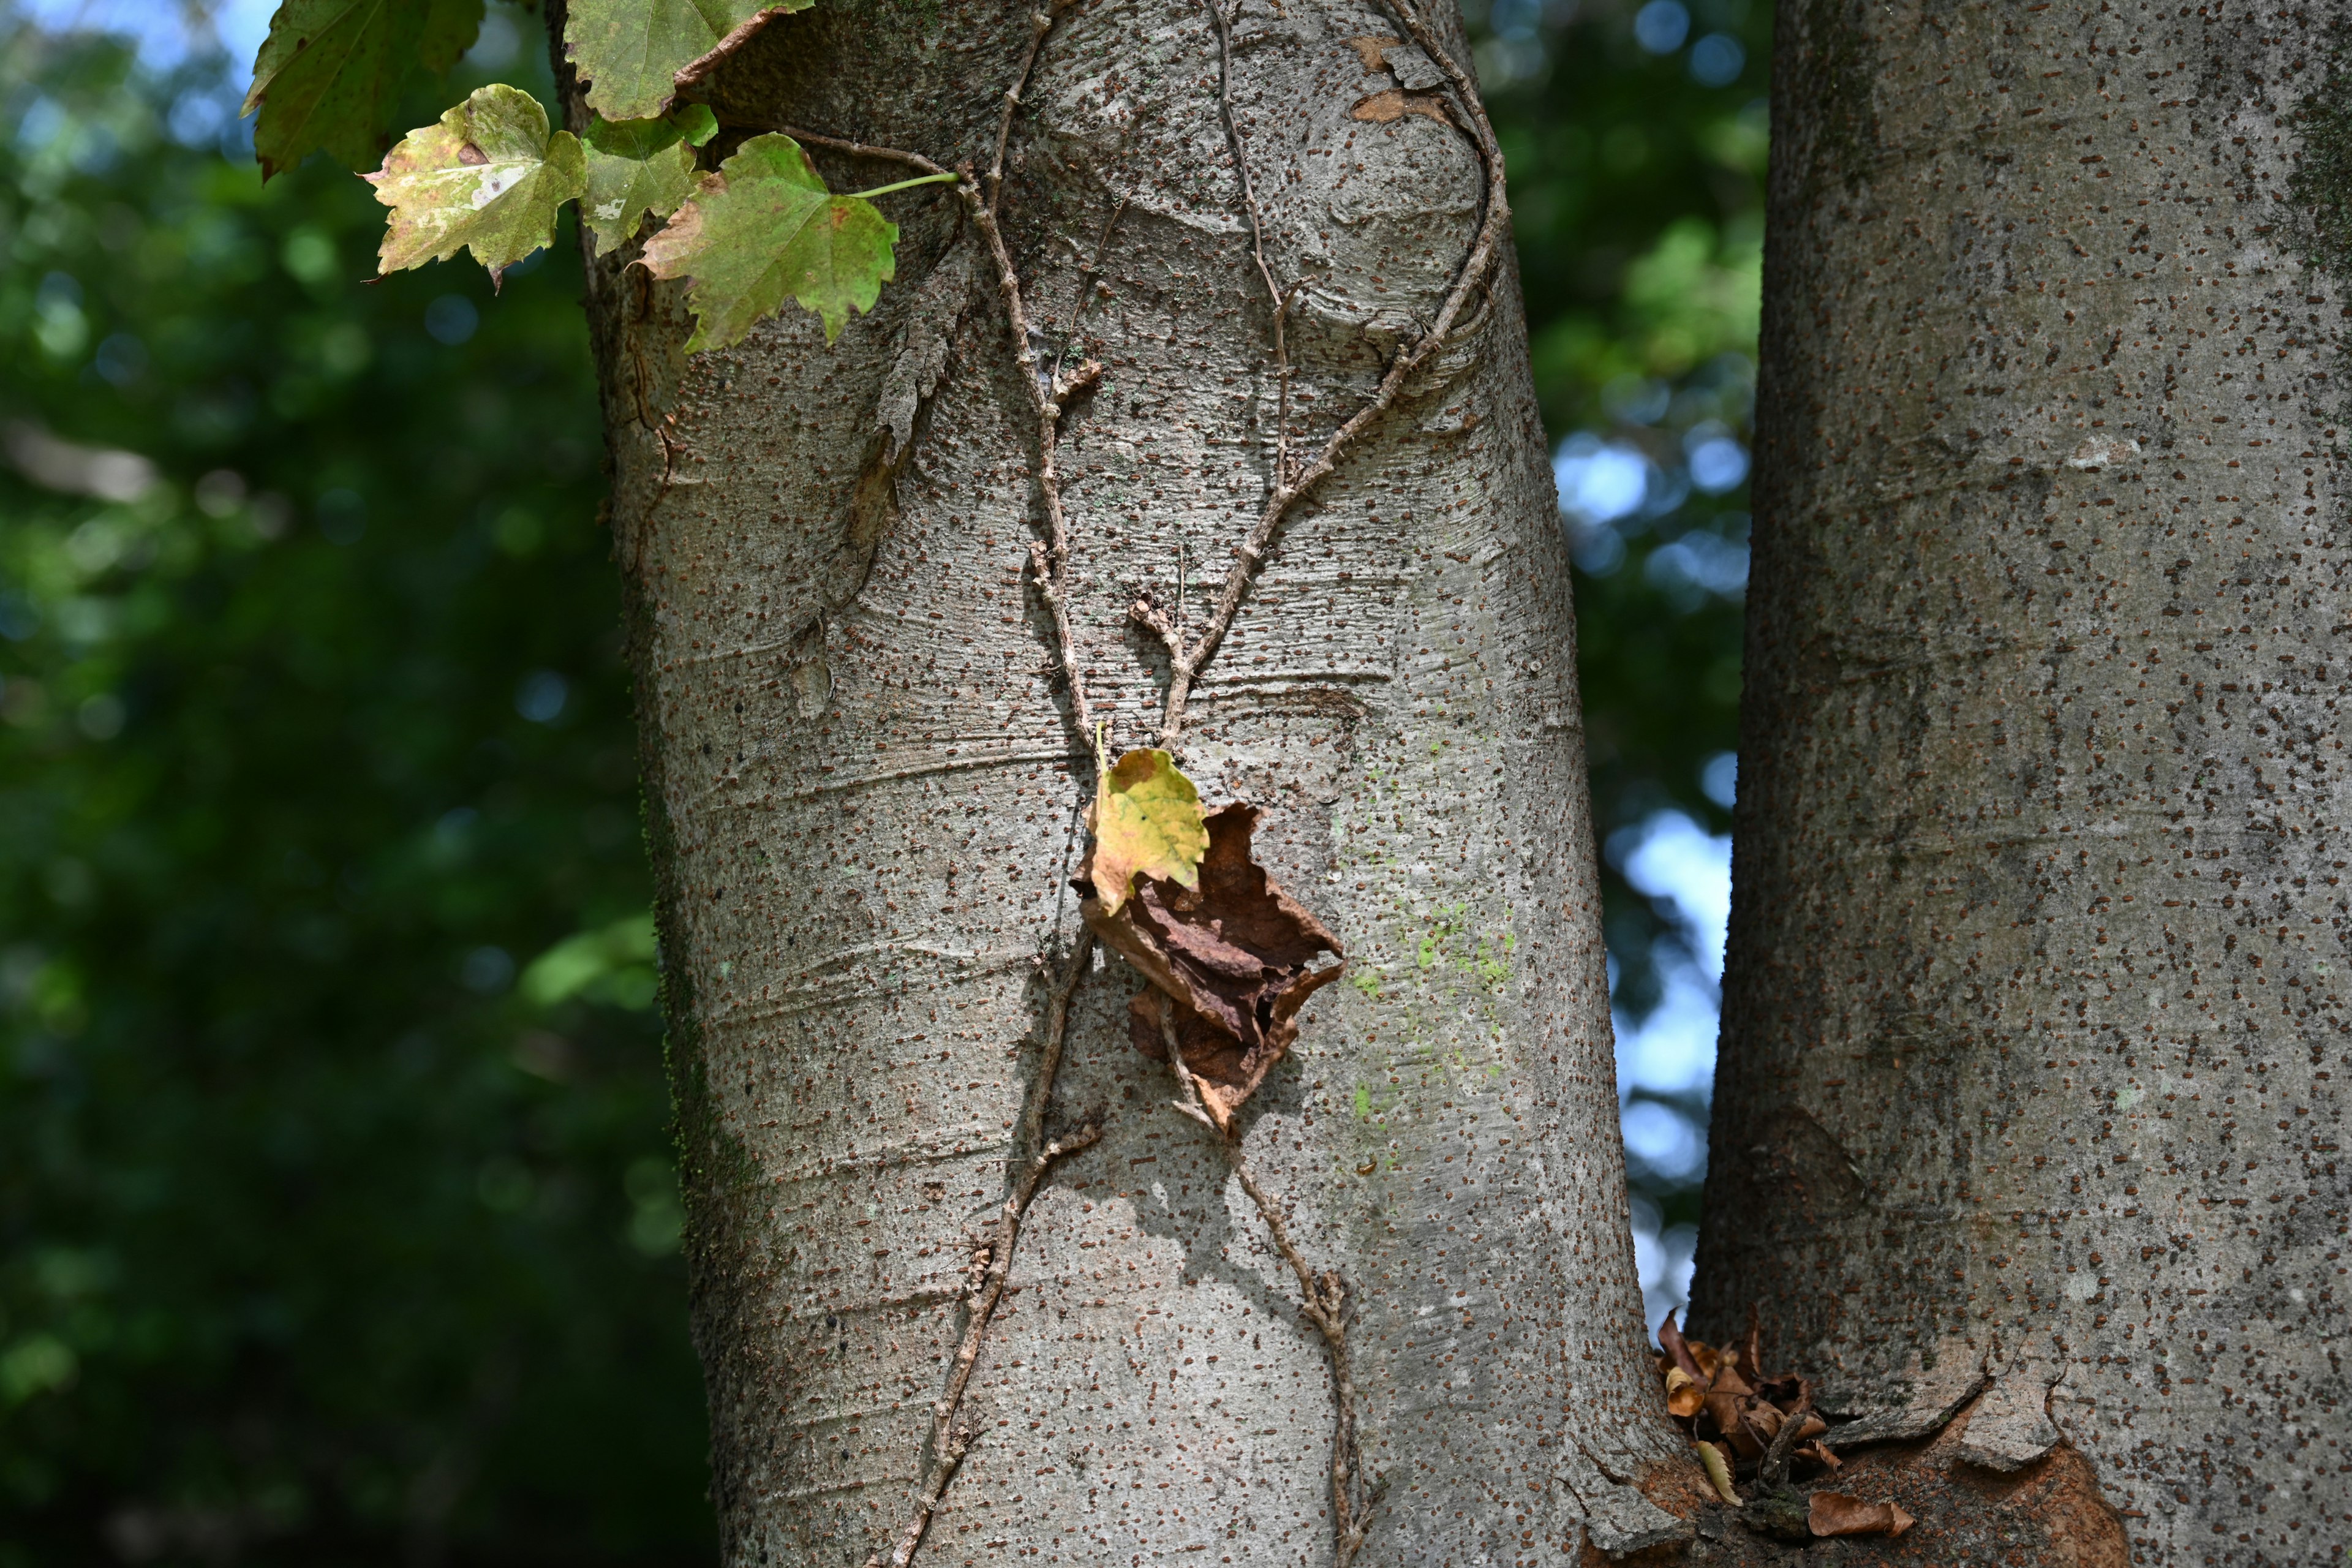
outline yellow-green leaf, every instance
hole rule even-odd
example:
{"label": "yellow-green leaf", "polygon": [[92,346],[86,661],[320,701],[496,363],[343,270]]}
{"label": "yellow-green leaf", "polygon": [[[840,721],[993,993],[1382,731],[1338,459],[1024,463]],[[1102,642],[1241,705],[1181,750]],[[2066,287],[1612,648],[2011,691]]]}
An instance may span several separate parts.
{"label": "yellow-green leaf", "polygon": [[642,219],[666,220],[693,191],[693,150],[716,133],[717,122],[707,106],[691,105],[671,117],[630,121],[593,121],[585,137],[586,168],[583,213],[599,255],[615,248],[636,234]]}
{"label": "yellow-green leaf", "polygon": [[504,270],[552,241],[557,209],[584,190],[584,157],[579,140],[567,132],[550,132],[546,111],[531,96],[509,86],[493,85],[480,89],[434,124],[411,132],[387,156],[381,171],[369,176],[380,202],[393,209],[379,255],[383,274],[450,258],[467,247],[496,280]]}
{"label": "yellow-green leaf", "polygon": [[377,165],[390,139],[399,88],[418,66],[436,74],[447,70],[475,40],[484,14],[484,0],[285,0],[275,12],[255,63],[253,83],[240,113],[260,111],[255,132],[256,153],[267,177],[298,163],[311,150],[322,150],[356,173]]}
{"label": "yellow-green leaf", "polygon": [[658,278],[692,279],[689,301],[698,321],[687,351],[730,346],[790,297],[823,318],[828,342],[836,340],[852,309],[871,310],[882,282],[894,277],[897,228],[863,197],[833,195],[795,141],[780,134],[764,134],[747,141],[717,172],[700,176],[695,193],[645,246],[642,261]]}
{"label": "yellow-green leaf", "polygon": [[1107,914],[1115,914],[1130,895],[1136,875],[1171,880],[1188,888],[1198,886],[1198,869],[1210,840],[1196,786],[1176,767],[1168,751],[1140,748],[1128,752],[1099,776],[1092,825],[1096,841],[1091,860],[1090,879]]}
{"label": "yellow-green leaf", "polygon": [[645,119],[661,114],[676,95],[676,74],[688,66],[749,36],[768,16],[806,9],[814,0],[574,0],[568,11],[564,34],[566,53],[586,82],[589,107],[613,121]]}

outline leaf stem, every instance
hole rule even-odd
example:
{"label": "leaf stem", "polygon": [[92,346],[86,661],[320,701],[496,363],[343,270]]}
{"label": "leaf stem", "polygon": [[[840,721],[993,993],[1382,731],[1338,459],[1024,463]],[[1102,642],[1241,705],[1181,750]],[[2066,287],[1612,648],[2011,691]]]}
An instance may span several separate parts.
{"label": "leaf stem", "polygon": [[928,174],[858,192],[846,194],[847,199],[866,199],[918,186],[943,183],[954,183],[961,177],[951,170],[940,173]]}

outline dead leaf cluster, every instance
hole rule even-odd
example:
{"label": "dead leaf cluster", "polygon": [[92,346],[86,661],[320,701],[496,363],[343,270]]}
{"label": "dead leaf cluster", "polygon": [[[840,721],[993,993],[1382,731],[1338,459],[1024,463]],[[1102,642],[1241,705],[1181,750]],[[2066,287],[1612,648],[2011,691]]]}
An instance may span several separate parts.
{"label": "dead leaf cluster", "polygon": [[1671,1313],[1661,1326],[1659,1368],[1669,1414],[1693,1438],[1710,1482],[1726,1503],[1741,1506],[1736,1481],[1752,1479],[1768,1495],[1748,1507],[1768,1509],[1769,1533],[1819,1536],[1870,1534],[1901,1535],[1915,1521],[1893,1502],[1866,1503],[1845,1493],[1816,1490],[1806,1501],[1801,1528],[1787,1487],[1791,1471],[1800,1468],[1820,1479],[1842,1468],[1838,1457],[1821,1440],[1830,1426],[1812,1407],[1812,1385],[1801,1375],[1765,1372],[1759,1314],[1752,1309],[1744,1343],[1718,1347],[1684,1338]]}
{"label": "dead leaf cluster", "polygon": [[1220,1131],[1230,1131],[1233,1116],[1297,1037],[1297,1014],[1310,994],[1342,973],[1342,963],[1315,967],[1318,954],[1342,955],[1339,940],[1279,886],[1252,858],[1251,841],[1258,812],[1236,803],[1205,815],[1206,847],[1189,886],[1172,878],[1136,872],[1132,895],[1115,905],[1102,894],[1095,861],[1106,852],[1100,836],[1078,878],[1084,918],[1102,941],[1123,954],[1150,983],[1130,1004],[1130,1038],[1146,1057],[1164,1060],[1163,1016],[1172,1022],[1181,1061]]}

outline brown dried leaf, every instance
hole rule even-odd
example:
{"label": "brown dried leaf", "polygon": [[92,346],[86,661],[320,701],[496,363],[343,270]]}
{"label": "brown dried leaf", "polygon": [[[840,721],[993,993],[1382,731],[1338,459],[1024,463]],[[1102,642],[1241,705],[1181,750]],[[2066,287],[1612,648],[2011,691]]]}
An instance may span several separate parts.
{"label": "brown dried leaf", "polygon": [[1743,1458],[1757,1458],[1765,1447],[1748,1430],[1744,1417],[1754,1402],[1753,1391],[1739,1375],[1735,1355],[1727,1353],[1718,1362],[1706,1395],[1705,1409],[1717,1430]]}
{"label": "brown dried leaf", "polygon": [[1824,1446],[1817,1442],[1809,1442],[1795,1449],[1792,1457],[1819,1466],[1829,1472],[1842,1468],[1843,1461]]}
{"label": "brown dried leaf", "polygon": [[1865,1503],[1849,1494],[1818,1490],[1810,1497],[1808,1524],[1814,1537],[1874,1534],[1899,1536],[1916,1521],[1898,1505],[1889,1501]]}
{"label": "brown dried leaf", "polygon": [[1670,1363],[1679,1368],[1695,1383],[1704,1387],[1709,1374],[1695,1357],[1691,1345],[1685,1341],[1676,1324],[1674,1314],[1670,1312],[1662,1322],[1658,1331],[1658,1338],[1663,1352]]}
{"label": "brown dried leaf", "polygon": [[[1204,1104],[1222,1130],[1297,1037],[1297,1015],[1312,993],[1341,974],[1345,963],[1310,968],[1318,953],[1343,956],[1339,939],[1282,889],[1251,857],[1256,808],[1237,803],[1211,813],[1205,822],[1208,842],[1193,888],[1144,874],[1135,877],[1133,895],[1114,910],[1097,895],[1083,899],[1080,912],[1101,939],[1129,960],[1155,987],[1137,996],[1130,1007],[1131,1038],[1144,1055],[1163,1059],[1162,1010],[1171,1012],[1183,1064],[1199,1083]],[[1092,854],[1076,883],[1082,892],[1094,893]]]}
{"label": "brown dried leaf", "polygon": [[1751,1302],[1748,1328],[1743,1348],[1742,1361],[1750,1376],[1760,1383],[1769,1381],[1763,1372],[1760,1347],[1760,1312],[1758,1304]]}
{"label": "brown dried leaf", "polygon": [[1680,1366],[1668,1366],[1664,1375],[1664,1386],[1669,1415],[1680,1418],[1695,1415],[1704,1405],[1704,1390]]}

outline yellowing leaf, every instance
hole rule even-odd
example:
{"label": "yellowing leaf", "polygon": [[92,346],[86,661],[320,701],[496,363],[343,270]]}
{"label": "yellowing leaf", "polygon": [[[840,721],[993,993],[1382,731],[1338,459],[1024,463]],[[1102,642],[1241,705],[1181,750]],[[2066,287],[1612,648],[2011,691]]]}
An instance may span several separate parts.
{"label": "yellowing leaf", "polygon": [[253,83],[240,113],[260,112],[255,130],[256,152],[266,177],[295,165],[310,151],[321,149],[356,173],[377,165],[390,139],[399,88],[417,66],[436,73],[447,70],[475,40],[484,12],[484,0],[284,0],[275,13],[255,63]]}
{"label": "yellowing leaf", "polygon": [[1092,853],[1090,877],[1106,915],[1116,914],[1129,896],[1136,875],[1173,881],[1185,888],[1198,887],[1198,868],[1210,840],[1196,786],[1177,769],[1169,752],[1154,749],[1131,750],[1100,775],[1092,824],[1096,843]]}
{"label": "yellowing leaf", "polygon": [[635,235],[642,218],[667,219],[694,190],[693,149],[716,134],[717,122],[707,106],[690,105],[676,115],[654,120],[614,121],[598,119],[592,123],[585,137],[586,162],[583,216],[592,232],[598,255],[613,250]]}
{"label": "yellowing leaf", "polygon": [[430,126],[413,132],[390,153],[379,173],[366,176],[377,188],[377,200],[393,209],[380,252],[380,272],[413,268],[469,248],[497,280],[502,271],[552,241],[556,211],[585,188],[581,142],[568,132],[550,132],[546,112],[531,96],[511,87],[494,85],[479,89]]}
{"label": "yellowing leaf", "polygon": [[797,142],[782,134],[762,134],[746,142],[718,173],[701,175],[695,194],[645,246],[642,261],[657,278],[691,278],[690,300],[698,322],[687,351],[732,345],[790,297],[823,318],[828,342],[836,340],[852,309],[871,310],[882,282],[894,277],[897,229],[866,199],[832,195]]}
{"label": "yellowing leaf", "polygon": [[588,84],[585,97],[591,108],[612,121],[646,119],[662,113],[676,94],[676,75],[688,66],[749,36],[767,16],[806,9],[814,0],[573,0],[567,16],[564,35],[566,52]]}

